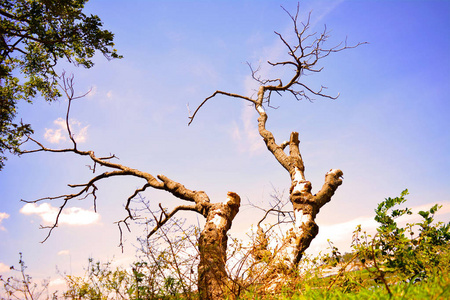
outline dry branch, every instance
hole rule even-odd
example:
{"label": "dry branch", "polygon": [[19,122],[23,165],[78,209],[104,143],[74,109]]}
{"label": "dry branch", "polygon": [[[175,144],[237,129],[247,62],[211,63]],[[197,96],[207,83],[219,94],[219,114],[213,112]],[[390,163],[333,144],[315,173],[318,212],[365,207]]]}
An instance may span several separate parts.
{"label": "dry branch", "polygon": [[140,188],[136,189],[126,201],[125,208],[127,215],[125,219],[118,222],[121,239],[122,237],[122,232],[120,224],[124,224],[128,227],[127,219],[131,220],[135,219],[131,211],[130,204],[132,199],[145,190],[150,187],[166,191],[178,198],[185,201],[194,202],[196,205],[188,206],[181,205],[174,209],[164,220],[157,224],[157,228],[161,227],[170,218],[176,213],[181,210],[191,210],[206,216],[209,206],[209,198],[204,192],[200,192],[189,190],[181,184],[163,175],[154,176],[150,173],[131,168],[121,164],[112,162],[111,159],[116,158],[115,154],[103,157],[99,157],[91,150],[86,151],[80,150],[72,132],[69,120],[70,113],[72,105],[72,101],[79,99],[87,95],[75,96],[73,76],[67,79],[63,73],[61,88],[68,99],[68,105],[66,113],[66,129],[72,143],[72,148],[55,149],[47,147],[42,143],[30,136],[27,137],[27,142],[34,144],[35,148],[30,150],[24,150],[19,154],[28,154],[38,152],[67,153],[71,153],[89,158],[93,164],[93,167],[88,166],[95,175],[97,165],[108,168],[109,170],[94,176],[85,183],[67,185],[73,189],[79,189],[74,193],[69,193],[56,196],[45,197],[29,201],[21,200],[27,203],[34,203],[42,201],[52,201],[62,199],[63,203],[59,208],[55,222],[50,226],[41,226],[41,228],[50,228],[49,232],[43,242],[49,238],[53,229],[57,227],[62,213],[64,209],[70,200],[75,199],[82,200],[92,196],[94,205],[95,212],[97,212],[96,205],[97,196],[96,194],[97,188],[96,183],[108,178],[114,177],[129,176],[145,180],[145,184]]}

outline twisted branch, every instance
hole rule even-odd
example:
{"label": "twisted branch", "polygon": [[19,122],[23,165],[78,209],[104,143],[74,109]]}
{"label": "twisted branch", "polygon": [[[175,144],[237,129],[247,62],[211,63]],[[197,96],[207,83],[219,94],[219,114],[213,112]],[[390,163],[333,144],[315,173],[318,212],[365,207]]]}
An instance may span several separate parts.
{"label": "twisted branch", "polygon": [[132,214],[130,206],[133,198],[150,187],[168,192],[179,199],[196,203],[193,205],[183,205],[177,206],[170,214],[165,214],[165,218],[158,221],[154,231],[155,231],[165,224],[169,219],[179,211],[184,210],[189,210],[197,212],[205,216],[210,206],[209,199],[205,192],[201,191],[193,191],[164,175],[153,176],[152,174],[117,163],[110,161],[114,158],[118,158],[114,154],[103,157],[99,157],[91,150],[80,150],[70,126],[69,119],[72,101],[84,97],[87,93],[80,96],[75,96],[73,76],[66,78],[64,73],[61,78],[62,82],[60,86],[68,100],[68,105],[66,113],[66,129],[73,147],[58,149],[48,148],[42,143],[28,135],[25,142],[31,143],[35,146],[33,150],[21,150],[20,155],[41,152],[64,153],[70,152],[82,156],[88,157],[94,165],[92,167],[88,165],[89,169],[95,174],[97,165],[111,169],[93,177],[85,183],[77,184],[69,184],[69,188],[79,189],[77,192],[54,196],[45,197],[29,201],[21,199],[25,203],[36,203],[41,201],[50,200],[48,201],[63,199],[63,204],[59,207],[55,222],[50,226],[42,226],[40,227],[50,229],[47,236],[42,242],[45,242],[50,236],[53,230],[58,226],[61,214],[69,201],[73,199],[83,200],[91,196],[93,197],[94,211],[97,212],[96,202],[97,198],[96,191],[98,190],[96,183],[102,180],[112,177],[125,176],[129,176],[145,180],[145,184],[141,188],[137,188],[126,200],[125,209],[127,212],[127,218],[117,222],[120,233],[120,246],[122,246],[122,223],[129,229],[127,219],[133,220],[137,217]]}

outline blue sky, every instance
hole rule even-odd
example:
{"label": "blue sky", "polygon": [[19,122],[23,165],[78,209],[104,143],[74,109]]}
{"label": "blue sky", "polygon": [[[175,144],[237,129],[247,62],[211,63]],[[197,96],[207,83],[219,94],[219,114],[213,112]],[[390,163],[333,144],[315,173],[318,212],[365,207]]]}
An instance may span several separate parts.
{"label": "blue sky", "polygon": [[[256,112],[238,100],[219,97],[205,104],[192,125],[188,127],[188,107],[192,110],[216,89],[251,96],[255,87],[246,62],[261,66],[263,75],[286,76],[283,70],[273,70],[264,62],[283,58],[286,52],[273,30],[289,38],[292,34],[291,20],[279,6],[295,11],[296,1],[99,1],[91,0],[85,11],[100,15],[106,28],[115,33],[117,49],[125,58],[109,62],[100,55],[95,58],[96,66],[88,71],[63,64],[59,67],[74,74],[77,92],[81,95],[92,88],[88,96],[75,102],[71,114],[81,148],[95,150],[98,155],[116,154],[123,164],[154,174],[164,174],[192,189],[205,190],[213,201],[224,201],[227,191],[237,192],[246,203],[266,204],[275,188],[281,192],[289,188],[289,176],[267,150],[257,132]],[[312,31],[322,31],[325,23],[331,32],[330,47],[347,38],[350,44],[366,41],[370,44],[332,55],[323,61],[324,72],[305,78],[312,87],[326,85],[331,96],[340,93],[338,100],[319,99],[299,102],[287,96],[273,100],[277,110],[269,110],[268,127],[279,141],[287,140],[291,131],[299,131],[307,178],[317,192],[323,183],[325,172],[334,167],[344,171],[344,182],[330,203],[323,207],[317,219],[320,229],[319,237],[311,246],[312,252],[325,248],[327,238],[343,248],[351,242],[351,230],[358,224],[372,226],[373,208],[385,198],[398,196],[403,189],[409,188],[408,206],[421,209],[439,203],[444,204],[438,219],[448,221],[450,216],[450,117],[450,58],[450,1],[301,1],[301,16],[304,20],[311,10]],[[98,214],[92,213],[92,201],[73,201],[62,224],[45,244],[38,243],[47,235],[38,225],[45,223],[60,203],[50,202],[45,206],[25,207],[21,199],[30,200],[69,192],[68,183],[83,183],[92,175],[86,167],[87,161],[74,156],[39,153],[20,157],[10,157],[0,176],[0,269],[7,276],[7,267],[18,262],[18,252],[22,252],[33,278],[57,277],[55,266],[62,272],[80,274],[89,257],[106,260],[113,258],[126,265],[134,258],[136,238],[143,230],[136,226],[127,236],[124,254],[118,249],[119,232],[113,223],[126,215],[123,206],[127,197],[145,183],[131,178],[114,179],[99,184]],[[38,99],[33,105],[20,105],[19,117],[33,125],[38,139],[53,147],[69,146],[59,119],[64,117],[67,101],[63,99],[50,105]],[[229,233],[240,238],[261,217],[261,213],[244,204]],[[158,202],[169,208],[180,203],[161,191],[149,191],[143,194],[157,207]],[[196,221],[195,215],[183,215]]]}

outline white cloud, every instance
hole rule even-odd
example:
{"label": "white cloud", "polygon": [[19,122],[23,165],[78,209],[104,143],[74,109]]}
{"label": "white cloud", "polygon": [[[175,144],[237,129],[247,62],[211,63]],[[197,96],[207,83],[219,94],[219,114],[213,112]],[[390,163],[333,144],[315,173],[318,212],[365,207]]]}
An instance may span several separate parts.
{"label": "white cloud", "polygon": [[58,119],[54,121],[55,126],[56,125],[62,129],[66,130],[65,129],[67,128],[66,123],[66,121],[62,118],[61,117],[59,118]]}
{"label": "white cloud", "polygon": [[5,265],[5,264],[0,262],[0,273],[5,273],[10,271],[10,266]]}
{"label": "white cloud", "polygon": [[[314,12],[318,11],[320,13],[312,15],[312,21],[311,26],[313,29],[315,25],[319,23],[320,24],[325,17],[332,12],[341,4],[346,0],[338,0],[333,2],[331,1],[327,1],[326,3],[322,3],[318,2],[320,4],[312,11]],[[312,10],[313,9],[309,10],[308,11],[308,12]]]}
{"label": "white cloud", "polygon": [[2,212],[0,212],[0,231],[6,231],[6,228],[2,226],[2,221],[5,219],[9,218],[10,215],[6,213]]}
{"label": "white cloud", "polygon": [[108,91],[106,95],[108,99],[111,99],[113,96],[113,92],[112,91]]}
{"label": "white cloud", "polygon": [[68,250],[62,250],[58,252],[57,255],[70,255],[70,251]]}
{"label": "white cloud", "polygon": [[361,217],[345,222],[336,224],[328,225],[319,225],[319,235],[314,239],[308,252],[318,253],[321,251],[323,251],[329,247],[328,240],[334,243],[333,244],[339,248],[342,253],[350,250],[351,240],[353,233],[358,225],[361,225],[362,230],[367,232],[369,234],[373,234],[377,227],[377,222],[371,217]]}
{"label": "white cloud", "polygon": [[[100,215],[94,212],[89,210],[85,210],[81,208],[74,207],[70,207],[63,210],[59,218],[59,224],[75,225],[87,225],[97,223],[100,219]],[[28,203],[21,208],[20,212],[27,215],[35,214],[42,218],[43,222],[47,224],[52,224],[55,222],[59,209],[59,208],[54,207],[47,203],[45,203],[38,205],[35,203]]]}
{"label": "white cloud", "polygon": [[[373,237],[376,233],[376,228],[380,225],[374,219],[374,215],[369,216],[363,216],[344,222],[332,224],[322,224],[318,221],[319,229],[319,233],[316,238],[314,238],[310,246],[306,251],[309,255],[317,255],[320,253],[326,253],[330,251],[329,246],[328,239],[338,248],[341,253],[350,252],[353,234],[357,226],[361,225],[362,232],[365,232]],[[420,211],[428,211],[435,203],[429,203],[422,205],[413,207],[409,207],[413,213],[412,215],[405,215],[396,219],[398,226],[405,227],[407,223],[411,224],[420,222],[424,219],[417,213]],[[434,215],[435,222],[441,221],[449,219],[450,209],[450,201],[442,201],[438,204],[442,206]],[[281,232],[286,232],[291,228],[291,224],[283,224],[281,227]],[[277,244],[277,239],[271,241],[270,246],[274,248]],[[256,230],[252,227],[249,232]]]}
{"label": "white cloud", "polygon": [[235,122],[233,122],[232,126],[231,135],[233,139],[233,140],[237,141],[241,141],[242,139],[241,132],[239,128],[237,123]]}
{"label": "white cloud", "polygon": [[219,77],[219,75],[217,71],[212,65],[207,63],[202,59],[197,59],[189,63],[188,69],[192,75],[199,78],[206,79],[212,82],[216,81]]}
{"label": "white cloud", "polygon": [[55,130],[46,128],[45,131],[44,138],[48,141],[53,144],[56,144],[65,141],[66,139],[62,134],[60,129]]}
{"label": "white cloud", "polygon": [[[55,129],[45,129],[44,138],[52,144],[56,144],[61,143],[68,140],[66,121],[60,117],[53,122],[57,128]],[[89,125],[82,127],[82,123],[75,119],[70,119],[69,124],[70,122],[70,127],[76,142],[81,143],[85,142],[87,138],[87,130]]]}
{"label": "white cloud", "polygon": [[[257,127],[257,123],[258,115],[253,105],[249,105],[248,102],[243,102],[241,113],[241,124],[233,124],[231,135],[233,139],[237,142],[239,146],[239,150],[243,152],[249,152],[253,154],[262,151],[264,148],[264,143],[260,135]],[[244,83],[246,92],[245,95],[250,96],[255,93],[258,88],[257,82],[250,77],[252,76],[247,76]]]}
{"label": "white cloud", "polygon": [[82,123],[75,119],[71,119],[70,121],[70,125],[75,139],[77,143],[82,143],[86,141],[87,137],[87,130],[89,126],[89,125],[82,127]]}
{"label": "white cloud", "polygon": [[260,137],[258,129],[256,125],[257,123],[256,121],[258,117],[256,112],[253,106],[245,105],[243,109],[241,118],[244,126],[244,133],[249,145],[249,149],[251,153],[257,152],[263,149],[264,144],[262,138]]}

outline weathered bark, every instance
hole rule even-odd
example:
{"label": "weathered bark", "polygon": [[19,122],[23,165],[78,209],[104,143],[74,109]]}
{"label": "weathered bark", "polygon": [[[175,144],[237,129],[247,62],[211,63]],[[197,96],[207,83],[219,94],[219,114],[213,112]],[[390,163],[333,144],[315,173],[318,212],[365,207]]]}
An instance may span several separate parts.
{"label": "weathered bark", "polygon": [[285,240],[281,246],[275,257],[275,261],[282,262],[287,266],[291,268],[297,266],[301,259],[304,252],[309,246],[311,242],[317,235],[319,231],[319,226],[315,223],[315,219],[321,207],[325,204],[330,201],[337,187],[343,183],[340,178],[343,174],[341,170],[333,169],[328,172],[325,177],[325,181],[324,185],[319,193],[314,196],[311,192],[311,182],[304,180],[299,181],[293,180],[292,183],[290,197],[294,212],[295,218],[295,222],[287,234]]}
{"label": "weathered bark", "polygon": [[226,201],[222,203],[210,203],[209,197],[202,191],[191,191],[179,183],[173,181],[162,175],[157,176],[164,183],[161,188],[168,191],[177,197],[189,201],[195,201],[195,206],[184,205],[176,207],[172,212],[168,213],[163,212],[165,217],[160,220],[155,228],[150,233],[150,235],[157,231],[164,223],[180,210],[193,210],[203,215],[206,219],[205,226],[200,235],[199,242],[199,246],[200,260],[198,268],[198,286],[199,294],[201,299],[222,299],[222,295],[226,290],[227,279],[228,279],[226,268],[227,233],[231,226],[234,218],[239,211],[240,203],[240,197],[236,193],[228,192]]}
{"label": "weathered bark", "polygon": [[227,233],[231,226],[234,218],[239,210],[240,202],[240,198],[236,193],[229,192],[227,201],[223,203],[219,203],[211,204],[210,208],[207,214],[207,218],[205,226],[201,233],[199,242],[200,262],[198,268],[198,286],[201,299],[222,299],[223,294],[226,289],[227,279],[227,274],[225,268],[226,263],[227,237]]}
{"label": "weathered bark", "polygon": [[[266,127],[267,115],[262,105],[265,91],[270,89],[265,86],[261,86],[258,95],[258,99],[255,107],[259,114],[258,123],[259,132],[265,143],[268,149],[275,157],[280,164],[289,172],[291,180],[290,195],[290,200],[293,206],[295,221],[292,228],[287,232],[284,240],[276,250],[273,257],[274,268],[270,273],[282,272],[296,267],[300,261],[304,252],[309,246],[311,242],[318,234],[319,228],[315,221],[316,216],[322,206],[329,202],[335,191],[342,182],[341,178],[343,174],[341,170],[333,169],[328,172],[325,177],[325,182],[321,190],[315,196],[311,192],[312,186],[310,182],[305,179],[304,170],[304,164],[299,149],[299,141],[297,132],[292,132],[289,141],[285,142],[280,145],[277,144],[273,135]],[[283,150],[289,145],[289,155]]]}

